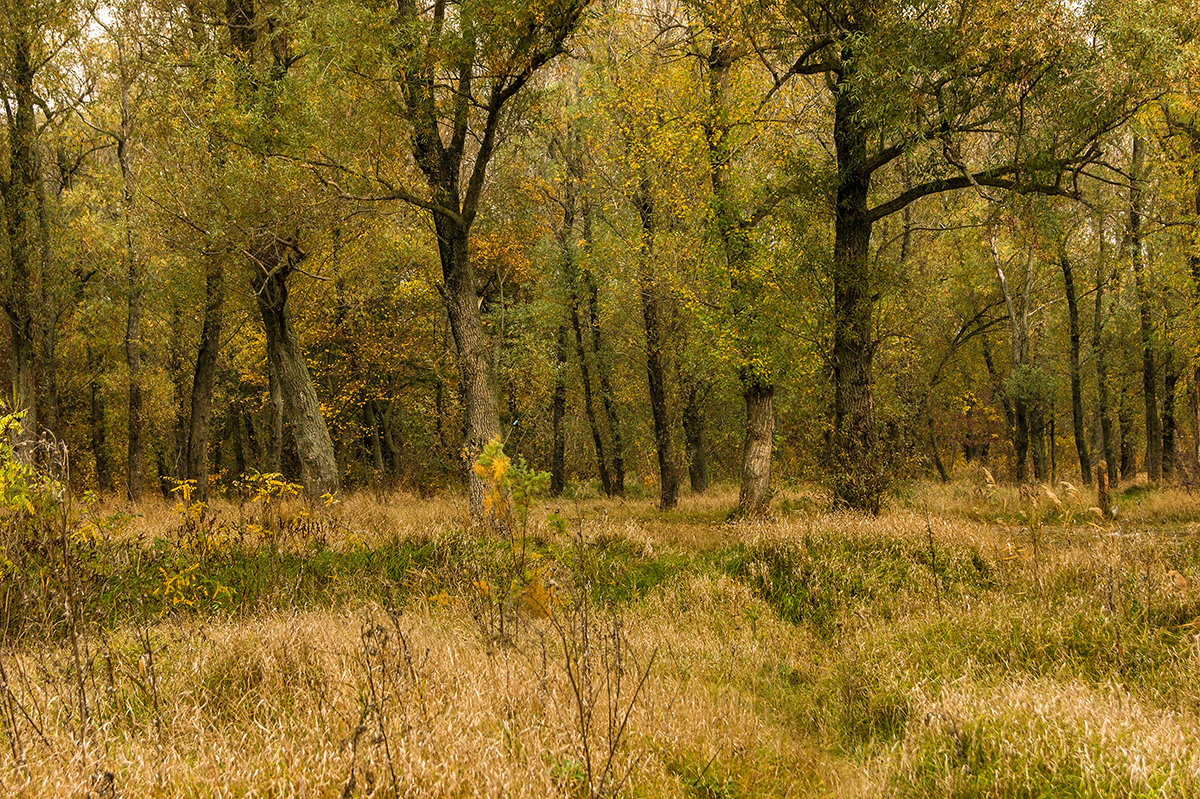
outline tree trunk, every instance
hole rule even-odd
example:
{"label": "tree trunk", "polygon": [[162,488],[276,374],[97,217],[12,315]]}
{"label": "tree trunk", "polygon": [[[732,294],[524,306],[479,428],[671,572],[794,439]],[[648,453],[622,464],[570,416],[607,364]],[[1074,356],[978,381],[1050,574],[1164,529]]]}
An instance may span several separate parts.
{"label": "tree trunk", "polygon": [[229,415],[228,424],[231,429],[234,460],[235,478],[239,478],[245,473],[247,468],[245,448],[243,436],[243,421],[241,411],[234,402],[229,405]]}
{"label": "tree trunk", "polygon": [[187,453],[187,479],[195,481],[195,497],[202,502],[207,502],[209,490],[208,447],[210,437],[212,410],[212,397],[222,330],[224,291],[224,275],[222,266],[211,254],[206,261],[204,315],[192,386]]}
{"label": "tree trunk", "polygon": [[90,440],[96,475],[97,487],[102,491],[111,491],[113,487],[112,471],[107,446],[106,413],[104,398],[99,379],[102,369],[100,358],[89,342],[87,346],[87,361],[89,373],[89,414],[91,435]]}
{"label": "tree trunk", "polygon": [[562,496],[565,484],[565,441],[564,420],[566,408],[567,335],[565,325],[559,325],[556,337],[556,362],[554,388],[552,403],[552,423],[553,437],[551,459],[551,473],[550,494],[554,497]]}
{"label": "tree trunk", "polygon": [[[1116,457],[1115,438],[1109,402],[1108,382],[1109,376],[1107,351],[1103,344],[1102,330],[1104,288],[1105,250],[1102,245],[1100,261],[1096,271],[1095,302],[1092,335],[1092,346],[1096,364],[1097,392],[1097,410],[1099,418],[1101,449],[1110,486],[1115,490],[1119,483],[1119,464]],[[1104,242],[1104,232],[1101,228],[1100,240]]]}
{"label": "tree trunk", "polygon": [[4,190],[3,204],[10,257],[8,294],[5,305],[11,334],[13,410],[24,412],[15,445],[16,457],[30,463],[39,431],[34,369],[36,337],[32,292],[37,284],[35,271],[38,234],[36,200],[37,169],[34,78],[36,73],[29,29],[19,26],[12,34],[12,85],[15,101],[9,128],[9,177]]}
{"label": "tree trunk", "polygon": [[[623,436],[621,422],[617,411],[611,376],[611,361],[604,343],[604,335],[600,323],[599,290],[590,268],[584,268],[581,276],[584,288],[587,293],[587,324],[601,401],[610,436],[612,473],[611,494],[623,497],[625,492],[625,468],[623,454]],[[591,218],[589,206],[585,203],[583,215],[585,248],[591,249]]]}
{"label": "tree trunk", "polygon": [[744,394],[747,414],[746,432],[743,444],[742,463],[742,477],[739,495],[739,510],[742,515],[750,517],[762,516],[767,512],[771,494],[770,474],[773,448],[774,422],[773,402],[774,390],[773,386],[750,386]]}
{"label": "tree trunk", "polygon": [[[870,280],[869,251],[872,227],[868,211],[870,176],[865,167],[867,156],[867,134],[862,118],[864,112],[851,85],[840,85],[836,93],[834,112],[834,142],[840,179],[836,198],[833,262],[833,338],[832,361],[834,381],[834,486],[836,505],[878,514],[887,479],[879,453],[872,385],[872,366],[875,344],[872,322],[875,294]],[[850,64],[854,59],[846,52],[842,63]],[[848,73],[839,82],[847,81]]]}
{"label": "tree trunk", "polygon": [[1130,253],[1135,279],[1139,309],[1142,352],[1142,368],[1146,439],[1146,469],[1150,483],[1158,482],[1162,476],[1162,430],[1157,404],[1157,376],[1155,362],[1154,335],[1151,302],[1142,237],[1141,219],[1143,211],[1143,198],[1142,193],[1143,151],[1142,140],[1135,136],[1133,144],[1128,232]]}
{"label": "tree trunk", "polygon": [[704,428],[703,391],[696,378],[691,378],[689,383],[682,412],[682,419],[688,464],[690,485],[693,492],[699,494],[705,493],[710,485],[704,441]]}
{"label": "tree trunk", "polygon": [[269,405],[268,409],[270,438],[268,443],[267,468],[267,473],[282,473],[283,469],[284,423],[284,405],[278,364],[275,358],[268,357],[267,362],[268,371]]}
{"label": "tree trunk", "polygon": [[481,302],[474,285],[474,271],[468,256],[468,231],[461,223],[441,214],[434,214],[444,284],[442,293],[458,355],[459,383],[463,399],[464,459],[467,469],[471,516],[476,522],[484,518],[484,481],[470,469],[487,443],[498,436],[500,427],[496,390],[489,360],[490,344],[484,330],[480,310]]}
{"label": "tree trunk", "polygon": [[374,400],[368,400],[364,405],[364,424],[367,429],[373,468],[381,481],[386,474],[380,431],[380,424]]}
{"label": "tree trunk", "polygon": [[603,438],[595,414],[592,385],[587,357],[582,338],[582,328],[577,307],[571,307],[571,322],[574,334],[584,396],[585,412],[592,438],[601,487],[606,496],[611,496],[614,492],[607,463]]}
{"label": "tree trunk", "polygon": [[1017,397],[1013,402],[1015,424],[1013,428],[1014,463],[1014,479],[1019,483],[1025,482],[1027,476],[1026,465],[1027,458],[1030,448],[1030,416],[1028,406],[1024,398]]}
{"label": "tree trunk", "polygon": [[655,231],[654,210],[649,181],[643,178],[635,202],[641,221],[642,235],[639,257],[639,288],[646,338],[646,359],[650,401],[661,487],[659,508],[664,510],[673,509],[678,503],[678,481],[667,404],[667,392],[662,349],[662,327],[657,282],[651,274]]}
{"label": "tree trunk", "polygon": [[332,442],[301,347],[292,327],[288,302],[287,278],[294,265],[289,260],[292,254],[278,251],[278,245],[271,245],[257,260],[262,264],[274,265],[265,279],[255,279],[256,302],[264,325],[268,358],[274,365],[283,402],[299,458],[302,480],[306,493],[313,498],[338,492],[339,478]]}
{"label": "tree trunk", "polygon": [[1067,250],[1067,243],[1065,239],[1060,244],[1059,262],[1063,273],[1068,314],[1070,345],[1069,371],[1071,385],[1073,430],[1083,485],[1091,485],[1092,469],[1084,423],[1084,415],[1080,369],[1080,344],[1081,338],[1077,302],[1072,263]]}
{"label": "tree trunk", "polygon": [[1120,477],[1124,480],[1131,480],[1136,477],[1137,469],[1135,417],[1133,406],[1129,399],[1132,393],[1129,384],[1128,374],[1123,374],[1122,379],[1123,388],[1118,399],[1118,422],[1120,430],[1119,439]]}
{"label": "tree trunk", "polygon": [[1168,349],[1164,352],[1164,380],[1162,406],[1162,477],[1167,480],[1174,476],[1178,460],[1175,406],[1176,392],[1179,376],[1177,361],[1172,350]]}
{"label": "tree trunk", "polygon": [[1044,408],[1040,398],[1030,401],[1026,406],[1026,413],[1028,421],[1030,448],[1032,457],[1034,477],[1035,481],[1044,482],[1049,475],[1046,447],[1046,424]]}

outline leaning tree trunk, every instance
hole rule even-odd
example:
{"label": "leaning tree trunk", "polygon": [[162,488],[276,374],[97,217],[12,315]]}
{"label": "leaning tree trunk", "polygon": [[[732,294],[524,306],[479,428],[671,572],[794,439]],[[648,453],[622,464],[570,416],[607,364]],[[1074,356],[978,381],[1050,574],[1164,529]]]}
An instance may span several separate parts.
{"label": "leaning tree trunk", "polygon": [[1064,240],[1060,244],[1060,252],[1059,259],[1063,274],[1067,304],[1070,342],[1070,354],[1069,367],[1072,401],[1072,413],[1073,429],[1083,485],[1090,485],[1092,478],[1091,460],[1086,438],[1080,369],[1080,344],[1081,338],[1077,302],[1072,263]]}
{"label": "leaning tree trunk", "polygon": [[296,446],[304,488],[309,497],[316,498],[339,491],[339,479],[333,445],[304,355],[291,324],[287,280],[291,267],[286,260],[291,256],[285,253],[276,258],[264,257],[259,261],[276,264],[265,279],[255,281],[256,302],[263,320],[268,358],[276,371],[282,402]]}
{"label": "leaning tree trunk", "polygon": [[742,477],[739,495],[739,508],[742,514],[753,517],[765,514],[770,503],[770,474],[774,435],[773,386],[751,386],[746,389],[744,396],[747,413],[747,421],[742,456]]}
{"label": "leaning tree trunk", "polygon": [[224,274],[222,265],[210,255],[206,266],[204,315],[192,386],[187,455],[187,478],[195,481],[196,498],[206,503],[209,492],[208,446],[210,438],[212,409],[212,397],[221,338],[224,294]]}
{"label": "leaning tree trunk", "polygon": [[[587,294],[587,324],[601,401],[610,434],[612,474],[611,493],[623,497],[625,493],[625,470],[622,426],[617,410],[611,375],[611,362],[600,322],[600,306],[599,289],[590,268],[580,269],[583,286]],[[582,206],[584,252],[590,252],[592,244],[592,220],[590,204],[585,200]]]}
{"label": "leaning tree trunk", "polygon": [[441,214],[434,214],[443,274],[443,298],[457,350],[464,431],[463,456],[466,463],[471,516],[475,521],[483,520],[485,508],[483,502],[486,490],[483,479],[470,469],[489,441],[499,436],[500,425],[496,391],[490,364],[490,343],[483,327],[480,309],[481,302],[474,285],[474,271],[468,255],[468,230],[458,221]]}
{"label": "leaning tree trunk", "polygon": [[1162,430],[1157,404],[1157,375],[1155,361],[1153,321],[1142,237],[1141,217],[1143,212],[1143,201],[1141,181],[1143,161],[1142,142],[1140,137],[1134,137],[1128,232],[1131,261],[1133,265],[1139,309],[1142,355],[1143,394],[1145,410],[1146,450],[1146,468],[1149,482],[1158,482],[1162,476]]}

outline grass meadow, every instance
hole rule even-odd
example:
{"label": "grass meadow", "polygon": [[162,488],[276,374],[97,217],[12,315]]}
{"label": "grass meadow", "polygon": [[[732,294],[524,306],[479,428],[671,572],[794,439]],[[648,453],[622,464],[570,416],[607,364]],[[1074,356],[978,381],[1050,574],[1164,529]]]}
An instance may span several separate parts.
{"label": "grass meadow", "polygon": [[1092,508],[1095,497],[1068,484],[1025,490],[965,480],[909,487],[879,518],[833,513],[820,490],[781,490],[766,521],[730,520],[737,493],[725,487],[661,514],[645,500],[542,499],[487,530],[469,528],[462,499],[367,492],[311,509],[280,491],[201,508],[185,496],[138,507],[84,500],[39,524],[7,520],[0,660],[0,792],[10,796],[632,796],[636,797],[887,796],[913,797],[1200,796],[1200,497],[1180,488],[1134,488],[1116,496],[1119,518],[1108,521]]}

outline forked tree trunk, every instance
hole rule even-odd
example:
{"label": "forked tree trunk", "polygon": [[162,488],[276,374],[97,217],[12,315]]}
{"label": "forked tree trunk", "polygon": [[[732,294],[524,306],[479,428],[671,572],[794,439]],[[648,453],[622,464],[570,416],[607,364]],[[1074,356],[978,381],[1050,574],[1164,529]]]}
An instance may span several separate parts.
{"label": "forked tree trunk", "polygon": [[751,386],[745,391],[744,398],[747,412],[746,433],[743,443],[742,462],[742,477],[739,495],[739,508],[744,515],[753,517],[765,514],[769,505],[771,493],[770,474],[773,448],[774,420],[773,404],[774,388],[770,386]]}
{"label": "forked tree trunk", "polygon": [[224,290],[223,266],[210,255],[206,263],[204,315],[192,386],[187,451],[187,478],[196,482],[196,497],[203,502],[207,502],[209,491],[208,447],[211,435],[212,400],[222,329]]}
{"label": "forked tree trunk", "polygon": [[[625,493],[625,472],[622,424],[617,409],[611,374],[612,370],[611,359],[601,324],[599,288],[590,267],[578,270],[583,288],[586,293],[587,325],[602,407],[609,432],[611,445],[611,494],[622,497]],[[590,203],[585,198],[582,203],[583,235],[584,253],[590,253],[592,248],[592,215]]]}
{"label": "forked tree trunk", "polygon": [[273,253],[257,260],[274,266],[266,279],[255,281],[256,301],[264,326],[268,359],[274,363],[284,407],[299,457],[303,485],[308,496],[315,498],[338,492],[339,478],[334,450],[302,349],[291,324],[287,279],[291,266],[283,260],[291,257],[290,253]]}

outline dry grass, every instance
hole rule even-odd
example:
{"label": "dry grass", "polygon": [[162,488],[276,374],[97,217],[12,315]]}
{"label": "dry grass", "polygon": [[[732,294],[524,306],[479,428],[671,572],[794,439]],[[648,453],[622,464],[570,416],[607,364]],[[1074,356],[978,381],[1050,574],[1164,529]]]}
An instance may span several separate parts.
{"label": "dry grass", "polygon": [[[551,617],[522,605],[515,633],[497,641],[479,615],[496,612],[472,582],[500,547],[463,536],[460,504],[452,499],[352,496],[338,508],[328,551],[369,554],[377,547],[413,547],[433,554],[411,567],[424,581],[390,606],[368,598],[365,582],[327,607],[280,612],[305,601],[200,612],[173,612],[145,623],[88,621],[80,638],[82,674],[67,641],[26,639],[0,650],[0,791],[23,796],[443,795],[531,796],[616,793],[640,796],[1200,796],[1200,548],[1188,528],[1200,514],[1184,491],[1166,490],[1127,496],[1118,524],[1092,522],[1080,497],[1061,490],[1031,513],[1029,494],[957,484],[923,487],[880,518],[822,512],[814,494],[785,497],[778,517],[762,522],[727,521],[731,491],[686,500],[681,510],[662,515],[643,502],[606,500],[546,503],[531,513],[538,566],[555,600]],[[180,519],[167,507],[148,503],[112,540],[129,544],[176,536]],[[580,529],[588,570],[598,586],[641,574],[642,588],[593,590],[587,604],[571,603]],[[541,521],[555,509],[571,521],[564,533]],[[572,609],[591,608],[582,633]],[[305,541],[288,541],[297,558],[309,551]],[[226,519],[247,511],[217,503]],[[587,753],[597,761],[588,784]]]}

